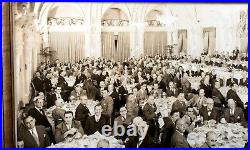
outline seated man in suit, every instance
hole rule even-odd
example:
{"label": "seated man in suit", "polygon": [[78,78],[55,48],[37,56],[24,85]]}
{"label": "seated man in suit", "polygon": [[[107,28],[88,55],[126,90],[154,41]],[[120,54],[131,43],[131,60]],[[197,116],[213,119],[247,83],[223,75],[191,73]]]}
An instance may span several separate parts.
{"label": "seated man in suit", "polygon": [[178,119],[176,122],[176,129],[171,138],[171,144],[170,144],[172,148],[188,148],[190,147],[188,142],[187,141],[186,137],[183,135],[186,130],[186,123],[184,119]]}
{"label": "seated man in suit", "polygon": [[230,85],[231,89],[228,90],[227,95],[227,100],[232,99],[236,102],[236,106],[241,108],[244,109],[244,104],[241,100],[237,93],[237,91],[238,85],[234,83]]}
{"label": "seated man in suit", "polygon": [[100,131],[98,132],[102,133],[102,127],[105,125],[110,125],[109,117],[103,114],[102,113],[103,110],[101,104],[97,104],[94,109],[95,111],[95,115],[88,117],[87,122],[86,120],[85,131],[87,135],[89,135],[93,134],[97,131]]}
{"label": "seated man in suit", "polygon": [[132,116],[128,114],[127,115],[127,110],[125,106],[124,106],[120,108],[120,116],[117,117],[117,119],[116,117],[114,121],[118,122],[117,123],[117,125],[122,125],[129,126],[127,125],[131,124],[132,120]]}
{"label": "seated man in suit", "polygon": [[102,110],[102,114],[106,115],[110,118],[114,116],[112,116],[114,108],[114,103],[112,97],[109,95],[108,94],[107,90],[103,90],[105,91],[102,91],[102,94],[103,98],[100,103],[101,103],[103,111]]}
{"label": "seated man in suit", "polygon": [[248,87],[248,82],[247,73],[245,72],[242,73],[242,78],[240,80],[239,84],[240,86],[244,86]]}
{"label": "seated man in suit", "polygon": [[63,99],[59,99],[55,101],[55,105],[56,107],[52,112],[52,116],[54,120],[55,126],[56,126],[62,122],[63,122],[64,115],[65,111],[62,107],[63,107],[64,103]]}
{"label": "seated man in suit", "polygon": [[144,83],[143,82],[139,91],[138,89],[136,96],[139,101],[140,104],[145,102],[147,98],[147,90],[146,92],[147,85]]}
{"label": "seated man in suit", "polygon": [[23,124],[17,130],[17,137],[18,143],[22,143],[21,147],[28,148],[44,148],[51,145],[50,140],[48,135],[46,131],[44,126],[40,126],[40,125],[37,126],[35,125],[36,119],[31,116],[32,115],[28,115],[23,118]]}
{"label": "seated man in suit", "polygon": [[145,115],[145,119],[147,122],[149,126],[150,127],[148,132],[151,137],[152,137],[155,142],[160,138],[158,138],[159,136],[159,126],[158,119],[161,114],[159,113],[161,112],[157,112],[157,108],[154,102],[154,97],[151,95],[150,95],[147,102],[143,108],[143,114]]}
{"label": "seated man in suit", "polygon": [[36,92],[38,93],[39,92],[44,92],[44,87],[43,86],[44,82],[44,78],[43,80],[40,74],[40,72],[36,72],[36,74],[34,75],[36,75],[32,81],[33,84]]}
{"label": "seated man in suit", "polygon": [[203,148],[216,148],[217,144],[217,136],[215,132],[213,131],[208,131],[210,132],[207,132],[206,136],[206,140],[205,143],[200,147]]}
{"label": "seated man in suit", "polygon": [[171,147],[170,146],[171,138],[176,129],[175,127],[175,123],[180,117],[180,112],[176,111],[171,111],[169,117],[165,117],[163,118],[164,122],[164,125],[161,130],[162,132],[161,137],[160,135],[161,139],[161,146],[167,148]]}
{"label": "seated man in suit", "polygon": [[231,78],[227,79],[226,84],[226,86],[230,86],[231,84],[236,83],[238,86],[238,81],[235,77],[234,79],[234,74],[233,71],[230,75],[230,77]]}
{"label": "seated man in suit", "polygon": [[186,113],[187,101],[185,98],[184,93],[180,93],[177,98],[176,100],[172,105],[172,111],[176,111],[180,112],[180,115],[181,117]]}
{"label": "seated man in suit", "polygon": [[82,95],[80,98],[81,102],[77,107],[76,109],[75,116],[75,120],[80,121],[83,128],[85,127],[87,118],[88,118],[90,114],[89,110],[86,105],[87,101],[87,97],[86,95]]}
{"label": "seated man in suit", "polygon": [[179,91],[178,90],[175,86],[174,82],[170,81],[169,83],[169,87],[166,91],[168,97],[175,96],[173,97],[177,97],[179,95]]}
{"label": "seated man in suit", "polygon": [[205,121],[212,120],[212,119],[216,121],[217,123],[219,120],[219,115],[220,117],[219,110],[219,109],[215,107],[214,108],[214,103],[213,99],[209,98],[207,100],[207,106],[203,106],[199,111],[199,113],[203,119]]}
{"label": "seated man in suit", "polygon": [[71,92],[69,97],[69,101],[72,101],[70,102],[80,100],[80,96],[84,95],[85,94],[82,89],[80,85],[78,84],[79,85],[75,85],[75,89],[72,91]]}
{"label": "seated man in suit", "polygon": [[163,92],[160,88],[159,90],[159,85],[156,83],[154,83],[153,87],[153,91],[152,92],[155,97],[160,97],[162,94]]}
{"label": "seated man in suit", "polygon": [[148,98],[147,102],[143,108],[143,112],[145,116],[145,118],[147,121],[151,121],[152,119],[157,118],[157,114],[158,115],[156,112],[157,108],[154,102],[154,98],[151,94]]}
{"label": "seated man in suit", "polygon": [[235,101],[233,99],[229,99],[228,102],[228,108],[225,108],[225,109],[222,116],[221,122],[225,122],[226,121],[228,123],[240,123],[244,125],[246,121],[245,118],[243,110],[241,108],[237,107]]}
{"label": "seated man in suit", "polygon": [[227,104],[227,103],[224,97],[221,93],[219,89],[220,88],[220,84],[219,81],[216,81],[214,87],[212,91],[212,96],[215,102],[215,106],[218,107],[226,106]]}
{"label": "seated man in suit", "polygon": [[205,94],[205,93],[204,89],[200,89],[199,92],[199,96],[195,96],[190,100],[188,101],[188,105],[193,107],[197,107],[197,109],[199,109],[206,104],[207,97],[206,99]]}
{"label": "seated man in suit", "polygon": [[149,136],[148,132],[149,126],[141,117],[137,117],[133,119],[133,124],[130,126],[133,127],[136,129],[136,135],[130,136],[129,136],[125,142],[125,147],[128,148],[143,148],[154,147],[156,146],[151,136]]}
{"label": "seated man in suit", "polygon": [[61,91],[62,91],[62,87],[58,86],[57,86],[54,93],[48,97],[47,102],[47,108],[49,108],[55,105],[55,101],[58,99],[63,99],[65,102],[65,100],[64,96]]}
{"label": "seated man in suit", "polygon": [[64,141],[68,138],[81,138],[84,134],[83,128],[82,127],[79,121],[77,121],[73,120],[73,112],[71,111],[66,111],[64,114],[64,122],[63,122],[56,126],[55,131],[55,137],[56,143],[58,143]]}
{"label": "seated man in suit", "polygon": [[[116,124],[119,125],[123,125],[127,130],[127,128],[132,122],[132,118],[133,120],[132,116],[127,114],[127,110],[125,106],[124,106],[120,108],[120,116],[119,116],[116,118],[115,118],[114,122],[118,123]],[[123,141],[127,138],[127,134],[123,134],[125,135],[121,136],[117,137],[117,138],[122,140]],[[126,133],[126,131],[124,132]]]}
{"label": "seated man in suit", "polygon": [[46,130],[47,131],[51,141],[52,142],[54,143],[54,137],[52,131],[52,127],[48,120],[46,115],[45,114],[43,107],[44,103],[44,101],[41,97],[37,97],[39,98],[36,98],[34,103],[35,107],[30,109],[28,113],[30,115],[34,118],[35,118],[36,122],[36,125],[41,125],[45,126]]}

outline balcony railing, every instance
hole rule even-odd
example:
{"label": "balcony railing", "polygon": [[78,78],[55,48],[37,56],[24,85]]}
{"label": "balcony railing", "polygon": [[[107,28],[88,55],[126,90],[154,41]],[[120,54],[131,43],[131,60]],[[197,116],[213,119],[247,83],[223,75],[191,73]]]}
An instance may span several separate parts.
{"label": "balcony railing", "polygon": [[70,18],[66,17],[62,18],[54,18],[50,17],[49,19],[48,17],[48,25],[53,26],[70,26],[79,25],[83,25],[84,23],[84,19],[78,18]]}

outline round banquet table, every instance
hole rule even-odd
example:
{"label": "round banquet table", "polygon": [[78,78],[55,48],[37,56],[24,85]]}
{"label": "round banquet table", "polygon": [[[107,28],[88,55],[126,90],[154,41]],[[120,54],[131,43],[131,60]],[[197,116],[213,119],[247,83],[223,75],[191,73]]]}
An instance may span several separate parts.
{"label": "round banquet table", "polygon": [[100,140],[105,139],[109,141],[110,147],[111,148],[125,148],[125,146],[120,144],[119,141],[112,136],[106,137],[102,135],[98,132],[95,133],[91,135],[87,136],[86,135],[79,139],[66,139],[65,141],[58,143],[54,145],[49,146],[48,148],[97,148],[97,144]]}
{"label": "round banquet table", "polygon": [[206,137],[206,133],[210,131],[214,131],[217,135],[217,146],[215,147],[222,148],[243,148],[248,140],[248,130],[249,129],[245,128],[238,123],[234,124],[230,123],[223,124],[219,123],[220,124],[210,125],[212,126],[207,125],[203,125],[205,126],[195,128],[192,132],[188,134],[187,141],[189,142],[190,146],[195,148],[200,147],[205,143]]}

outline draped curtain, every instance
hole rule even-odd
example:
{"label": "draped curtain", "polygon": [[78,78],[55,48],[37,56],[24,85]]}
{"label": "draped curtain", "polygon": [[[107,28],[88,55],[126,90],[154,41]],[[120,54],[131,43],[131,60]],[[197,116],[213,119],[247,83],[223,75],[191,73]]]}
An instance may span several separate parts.
{"label": "draped curtain", "polygon": [[115,34],[114,32],[102,32],[102,56],[109,59],[113,59],[117,61],[120,61],[125,59],[129,57],[130,53],[130,41],[129,32],[119,32]]}
{"label": "draped curtain", "polygon": [[85,40],[84,33],[82,32],[50,32],[49,34],[49,38],[50,50],[55,51],[56,53],[56,58],[57,58],[62,61],[76,62],[80,60],[84,57],[85,44]]}
{"label": "draped curtain", "polygon": [[179,52],[187,53],[187,30],[179,30],[178,33],[178,48]]}
{"label": "draped curtain", "polygon": [[204,45],[204,51],[207,52],[209,51],[209,32],[205,32],[204,35],[203,39],[204,43],[203,41]]}
{"label": "draped curtain", "polygon": [[158,54],[165,54],[167,53],[166,49],[167,43],[167,32],[145,32],[144,35],[144,54],[147,55],[154,56]]}
{"label": "draped curtain", "polygon": [[212,27],[213,28],[204,28],[203,31],[203,43],[204,47],[203,47],[206,52],[208,52],[208,54],[212,54],[215,50],[216,42],[216,29]]}

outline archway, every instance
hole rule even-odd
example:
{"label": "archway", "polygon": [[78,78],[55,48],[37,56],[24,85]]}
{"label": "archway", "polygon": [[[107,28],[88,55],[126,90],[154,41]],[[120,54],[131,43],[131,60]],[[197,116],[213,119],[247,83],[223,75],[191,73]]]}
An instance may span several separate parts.
{"label": "archway", "polygon": [[119,61],[119,60],[123,60],[129,57],[130,49],[130,33],[125,28],[129,25],[129,21],[127,16],[121,9],[117,8],[110,8],[103,14],[102,21],[102,26],[103,28],[101,36],[102,48],[102,56],[107,58],[112,59]]}
{"label": "archway", "polygon": [[144,33],[144,55],[147,55],[154,56],[158,54],[166,54],[167,40],[167,31],[161,28],[165,26],[166,25],[162,22],[161,22],[159,18],[164,14],[161,11],[154,9],[147,14],[144,21],[145,21],[147,27]]}
{"label": "archway", "polygon": [[50,7],[50,10],[48,11],[47,18],[46,23],[47,21],[48,31],[48,39],[49,49],[52,53],[53,58],[50,60],[52,61],[56,59],[63,61],[76,62],[82,59],[85,55],[85,35],[84,30],[82,30],[84,23],[84,16],[81,10],[81,8],[76,6],[72,4],[63,3],[61,4],[56,4]]}

